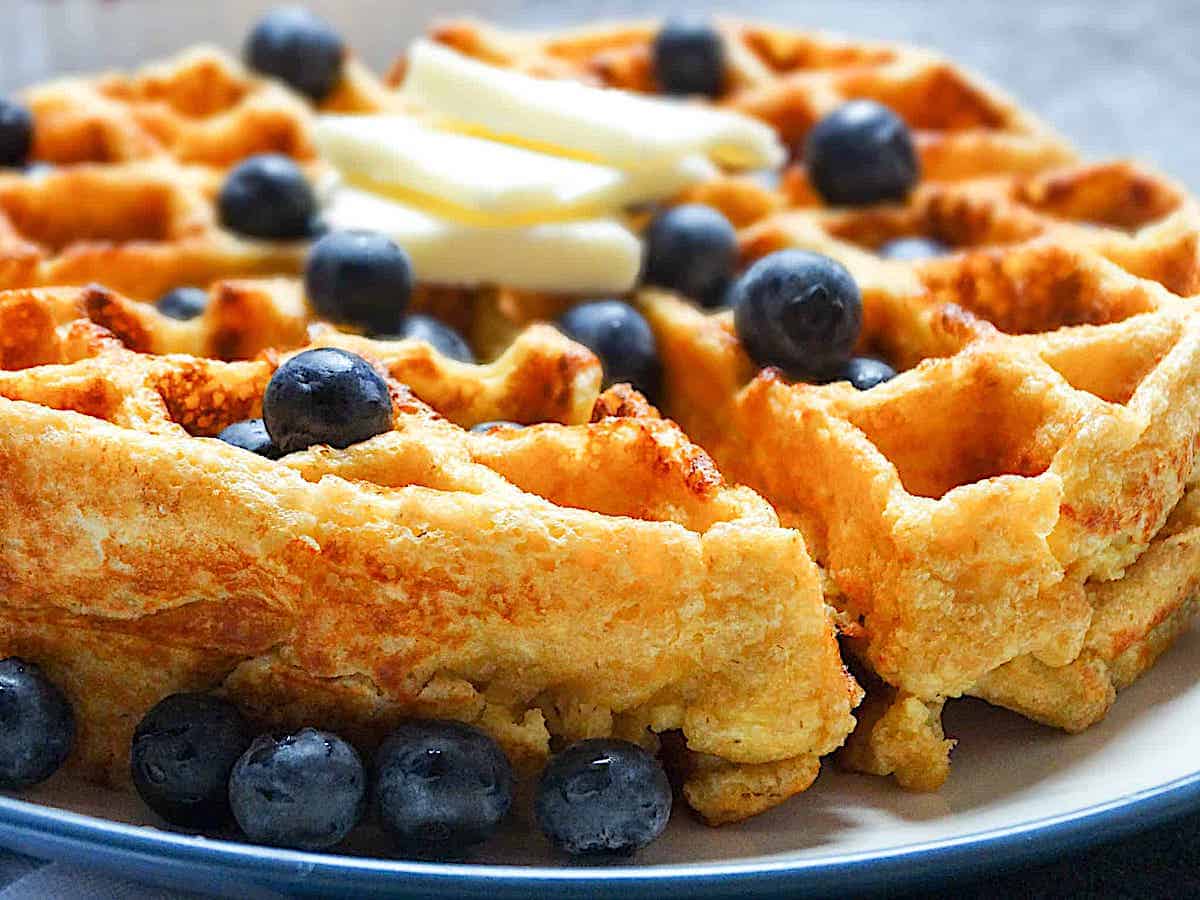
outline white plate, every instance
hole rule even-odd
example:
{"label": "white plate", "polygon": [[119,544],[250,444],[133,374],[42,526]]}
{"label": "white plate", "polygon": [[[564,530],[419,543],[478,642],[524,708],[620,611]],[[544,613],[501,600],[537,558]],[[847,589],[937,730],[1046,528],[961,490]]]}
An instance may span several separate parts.
{"label": "white plate", "polygon": [[576,896],[611,894],[618,880],[629,897],[699,896],[745,890],[791,896],[800,892],[923,884],[955,877],[977,877],[989,868],[1061,853],[1085,843],[1146,826],[1167,815],[1200,804],[1200,684],[1200,630],[1191,630],[1142,681],[1122,693],[1108,719],[1081,735],[1069,736],[974,700],[949,704],[946,717],[947,735],[960,739],[948,785],[938,794],[906,794],[887,780],[839,773],[828,766],[811,790],[767,814],[740,825],[709,830],[679,810],[666,836],[631,862],[598,868],[572,864],[552,855],[528,822],[528,797],[518,802],[515,820],[469,864],[415,863],[388,859],[386,841],[371,828],[360,829],[338,856],[305,854],[174,834],[157,829],[113,824],[154,825],[135,798],[57,779],[17,800],[0,797],[0,845],[61,859],[108,866],[124,873],[180,886],[215,890],[258,886],[267,892],[330,891],[355,895],[520,897],[551,886]]}

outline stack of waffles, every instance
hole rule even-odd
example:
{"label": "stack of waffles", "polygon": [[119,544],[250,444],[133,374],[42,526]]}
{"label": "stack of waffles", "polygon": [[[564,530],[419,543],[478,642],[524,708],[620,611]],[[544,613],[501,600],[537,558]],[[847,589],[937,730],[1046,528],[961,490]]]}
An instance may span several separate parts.
{"label": "stack of waffles", "polygon": [[[1200,579],[1200,508],[1194,452],[1200,429],[1200,321],[1188,297],[1200,292],[1200,210],[1178,185],[1131,163],[1091,164],[995,88],[924,51],[725,22],[731,77],[719,104],[770,122],[790,147],[842,101],[867,98],[889,105],[914,129],[923,183],[904,203],[847,209],[824,207],[797,163],[775,178],[718,175],[678,199],[715,205],[737,226],[745,263],[787,246],[815,250],[843,262],[863,290],[862,353],[882,356],[903,372],[872,390],[791,382],[746,357],[728,311],[712,312],[669,292],[643,288],[632,298],[655,330],[663,368],[662,415],[628,387],[603,391],[592,355],[542,322],[582,298],[423,286],[417,300],[466,332],[485,364],[457,363],[417,341],[371,341],[315,321],[296,278],[306,247],[240,239],[219,228],[212,201],[225,170],[251,152],[286,152],[316,171],[309,104],[210,50],[135,74],[55,83],[29,92],[43,172],[0,176],[0,432],[0,586],[0,651],[40,661],[72,697],[82,726],[76,763],[94,777],[124,778],[131,729],[154,702],[175,690],[220,690],[265,724],[292,727],[319,720],[368,745],[405,715],[442,715],[478,723],[529,769],[560,740],[612,734],[654,745],[660,732],[680,731],[687,799],[711,823],[740,820],[808,787],[824,754],[918,790],[938,788],[950,770],[940,711],[948,699],[971,694],[1068,731],[1091,726],[1187,625]],[[387,373],[396,411],[394,430],[342,451],[317,447],[273,463],[210,439],[227,424],[259,414],[266,380],[292,352],[312,345],[350,348]],[[653,23],[535,35],[460,21],[435,28],[432,37],[485,63],[651,93]],[[395,109],[403,59],[381,83],[353,62],[326,108],[353,113]],[[182,283],[212,286],[205,314],[186,323],[165,318],[147,301]],[[874,252],[891,238],[935,237],[953,251],[934,260],[888,261]],[[493,418],[539,424],[523,430],[464,431]]]}

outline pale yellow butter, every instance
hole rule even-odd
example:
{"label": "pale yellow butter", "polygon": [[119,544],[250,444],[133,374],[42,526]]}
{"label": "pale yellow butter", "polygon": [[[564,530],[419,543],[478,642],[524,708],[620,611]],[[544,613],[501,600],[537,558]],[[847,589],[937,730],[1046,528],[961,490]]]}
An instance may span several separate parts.
{"label": "pale yellow butter", "polygon": [[447,127],[459,127],[496,139],[631,170],[660,169],[671,161],[700,153],[731,169],[774,169],[783,163],[786,153],[772,127],[745,116],[692,103],[591,86],[574,81],[542,79],[488,65],[424,39],[412,45],[402,91],[406,99],[446,118]]}
{"label": "pale yellow butter", "polygon": [[543,154],[488,140],[438,130],[410,116],[378,115],[374,116],[324,116],[318,122],[313,135],[319,151],[351,183],[456,220],[483,225],[517,225],[605,215],[632,204],[660,200],[714,174],[713,165],[697,154],[671,161],[660,169],[627,174],[616,168]]}
{"label": "pale yellow butter", "polygon": [[519,289],[590,294],[624,293],[635,287],[641,263],[641,244],[636,235],[615,219],[599,219],[521,226],[484,227],[455,222],[356,188],[344,185],[332,190],[322,216],[333,229],[364,229],[385,233],[409,254],[417,278],[423,282],[469,286],[497,284]]}

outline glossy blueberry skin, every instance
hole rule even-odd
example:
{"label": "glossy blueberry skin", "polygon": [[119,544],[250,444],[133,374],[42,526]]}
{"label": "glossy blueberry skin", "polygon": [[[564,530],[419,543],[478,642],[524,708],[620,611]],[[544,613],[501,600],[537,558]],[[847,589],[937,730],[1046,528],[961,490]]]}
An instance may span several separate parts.
{"label": "glossy blueberry skin", "polygon": [[701,20],[673,19],[666,22],[656,36],[652,48],[653,65],[656,79],[663,93],[675,95],[701,95],[714,98],[722,94],[726,79],[725,47],[723,38],[710,22]]}
{"label": "glossy blueberry skin", "polygon": [[519,430],[526,427],[518,423],[504,420],[495,420],[486,422],[479,423],[471,427],[470,431],[476,433],[485,433],[496,430]]}
{"label": "glossy blueberry skin", "polygon": [[271,438],[262,418],[246,420],[229,425],[217,435],[219,440],[239,448],[273,460],[280,458],[282,454]]}
{"label": "glossy blueberry skin", "polygon": [[736,331],[747,353],[760,367],[775,366],[794,378],[822,380],[835,376],[848,361],[861,331],[862,305],[858,287],[849,272],[833,259],[806,251],[791,249],[770,254],[756,262],[735,283],[731,291]]}
{"label": "glossy blueberry skin", "polygon": [[332,321],[357,326],[376,333],[391,333],[402,329],[413,286],[412,268],[407,254],[385,235],[372,231],[345,230],[331,232],[320,238],[310,250],[305,271],[305,287],[308,298],[319,315]]}
{"label": "glossy blueberry skin", "polygon": [[73,711],[63,692],[47,678],[39,666],[16,657],[0,660],[0,789],[11,790],[26,788],[44,781],[60,768],[74,746],[75,722]]}
{"label": "glossy blueberry skin", "polygon": [[736,268],[738,256],[737,238],[734,228],[725,216],[715,209],[704,204],[685,204],[665,211],[654,218],[648,230],[644,279],[647,283],[668,288],[707,307],[719,306],[723,302]]}
{"label": "glossy blueberry skin", "polygon": [[176,288],[163,295],[157,300],[155,305],[159,312],[170,318],[178,320],[190,320],[202,315],[209,302],[209,295],[203,288],[186,286]]}
{"label": "glossy blueberry skin", "polygon": [[169,823],[191,828],[212,828],[224,824],[229,819],[228,784],[231,771],[252,740],[253,734],[236,707],[223,699],[201,694],[176,694],[167,697],[150,710],[135,729],[131,751],[131,772],[134,785],[145,803]]}
{"label": "glossy blueberry skin", "polygon": [[246,159],[233,169],[226,178],[217,197],[221,224],[230,230],[249,237],[274,240],[299,239],[309,237],[318,211],[316,195],[303,172],[291,158],[277,154],[260,154]]}
{"label": "glossy blueberry skin", "polygon": [[320,348],[303,352],[286,361],[273,375],[264,394],[263,417],[267,432],[284,455],[319,444],[343,449],[390,430],[392,426],[392,403],[386,382],[365,360],[355,354],[336,348]]}
{"label": "glossy blueberry skin", "polygon": [[249,32],[243,54],[248,65],[259,72],[279,78],[296,90],[314,101],[320,101],[330,93],[340,80],[345,50],[342,39],[326,21],[303,7],[281,7],[268,12]]}
{"label": "glossy blueberry skin", "polygon": [[843,371],[841,377],[848,381],[857,389],[861,391],[868,390],[895,377],[897,373],[891,366],[882,361],[867,357],[855,357],[850,360]]}
{"label": "glossy blueberry skin", "polygon": [[652,330],[643,316],[627,303],[615,300],[602,300],[581,304],[567,311],[559,321],[559,327],[567,336],[589,348],[599,359],[603,367],[605,387],[626,381],[652,400],[658,393],[661,380],[661,368],[657,353],[657,346]]}
{"label": "glossy blueberry skin", "polygon": [[869,100],[855,100],[842,105],[819,121],[809,133],[804,150],[804,159],[812,185],[828,204],[853,206],[903,200],[919,180],[919,164],[911,134],[904,122],[885,106]]}
{"label": "glossy blueberry skin", "polygon": [[0,98],[0,167],[23,167],[28,162],[33,140],[34,120],[28,108],[19,102],[5,98]]}
{"label": "glossy blueberry skin", "polygon": [[932,238],[920,237],[901,237],[888,242],[881,246],[877,252],[880,257],[887,259],[909,261],[933,258],[949,254],[952,250],[949,246]]}
{"label": "glossy blueberry skin", "polygon": [[422,314],[409,314],[396,333],[375,335],[379,340],[402,340],[409,339],[423,341],[429,344],[441,355],[464,363],[476,363],[476,357],[467,343],[457,331],[434,317]]}
{"label": "glossy blueberry skin", "polygon": [[308,728],[277,739],[270,735],[258,736],[234,765],[229,782],[229,801],[235,820],[249,839],[257,843],[308,850],[326,849],[342,841],[363,817],[366,805],[366,772],[356,749],[335,734]]}
{"label": "glossy blueberry skin", "polygon": [[672,794],[666,774],[656,759],[642,748],[629,742],[609,739],[593,739],[577,742],[553,758],[542,773],[536,790],[535,813],[540,828],[554,846],[572,855],[595,854],[626,855],[644,847],[660,836],[667,826],[671,814]]}
{"label": "glossy blueberry skin", "polygon": [[383,827],[391,833],[402,847],[423,855],[457,854],[488,839],[497,829],[513,804],[514,776],[507,757],[493,739],[475,727],[452,721],[416,720],[403,723],[382,744],[375,757],[373,794]]}

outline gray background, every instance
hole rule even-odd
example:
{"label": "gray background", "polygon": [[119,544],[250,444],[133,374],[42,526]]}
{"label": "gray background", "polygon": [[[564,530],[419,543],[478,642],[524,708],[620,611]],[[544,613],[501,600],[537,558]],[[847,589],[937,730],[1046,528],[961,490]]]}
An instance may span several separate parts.
{"label": "gray background", "polygon": [[[1196,189],[1200,189],[1200,146],[1192,136],[1200,69],[1200,2],[1193,0],[1130,0],[1126,2],[1006,0],[882,0],[813,0],[742,2],[719,3],[722,10],[769,20],[849,32],[867,37],[907,40],[935,47],[999,82],[1093,156],[1136,156],[1154,163]],[[0,0],[0,90],[9,90],[56,73],[134,64],[201,40],[237,47],[249,21],[272,3],[261,0]],[[1109,896],[1113,897],[1200,896],[1200,815],[1196,815],[1090,852],[1066,855],[1048,865],[953,888],[943,897]],[[489,0],[451,4],[374,0],[310,0],[309,4],[335,22],[367,61],[382,67],[431,17],[469,10],[501,21],[551,25],[587,18],[640,15],[671,8],[669,3]],[[10,897],[4,883],[30,870],[32,864],[0,853],[0,900]],[[118,895],[80,882],[74,894],[96,898]],[[43,893],[46,886],[26,879],[27,897]]]}

